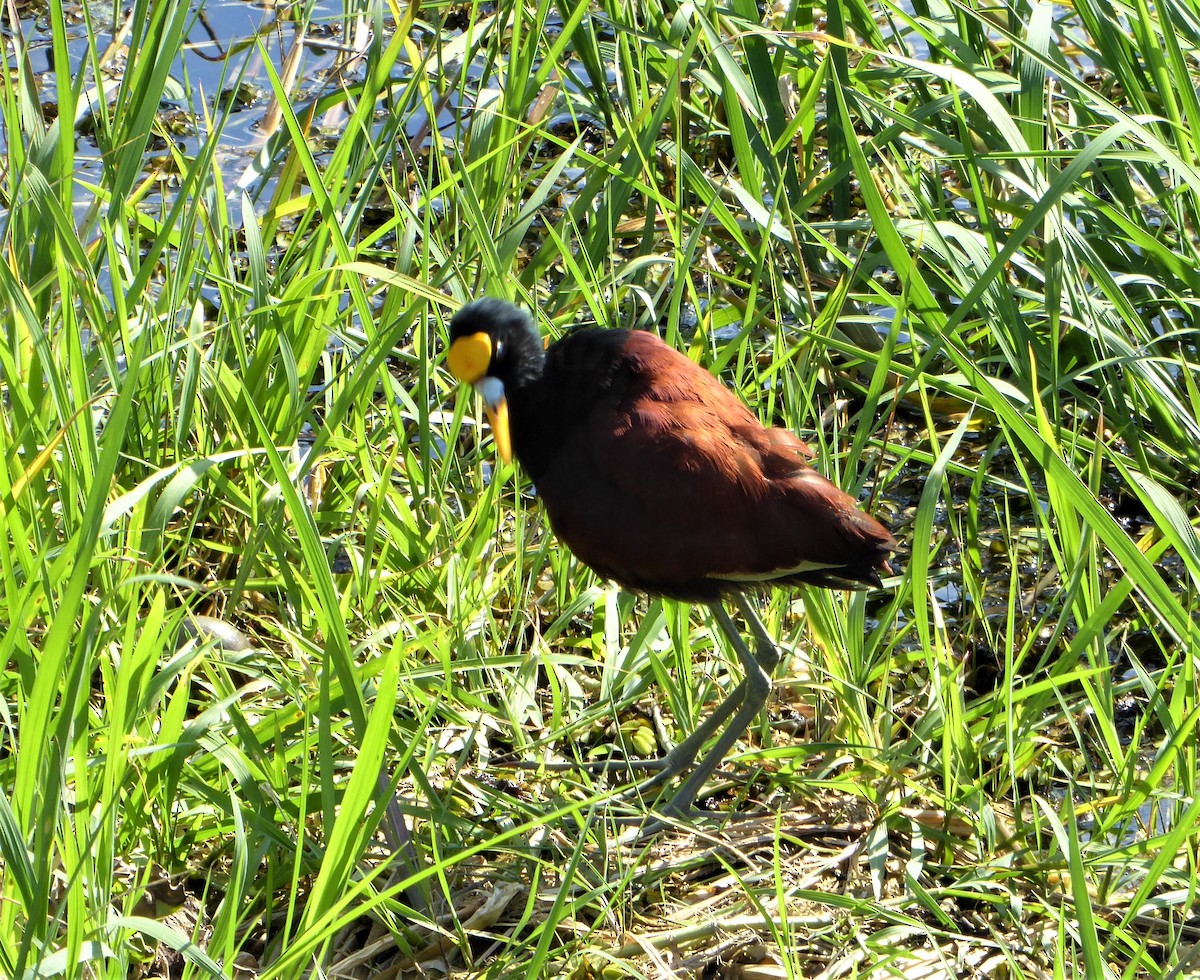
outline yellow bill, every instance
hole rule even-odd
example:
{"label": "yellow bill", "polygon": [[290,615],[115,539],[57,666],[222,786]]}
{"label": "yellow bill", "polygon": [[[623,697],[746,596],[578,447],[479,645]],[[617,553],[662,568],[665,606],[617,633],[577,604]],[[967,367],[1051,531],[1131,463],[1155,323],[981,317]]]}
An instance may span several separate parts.
{"label": "yellow bill", "polygon": [[512,460],[512,448],[507,403],[503,382],[487,374],[492,354],[492,341],[488,334],[480,332],[455,339],[447,355],[447,365],[454,376],[464,383],[471,384],[480,395],[484,403],[498,455],[506,463]]}
{"label": "yellow bill", "polygon": [[502,397],[496,406],[486,405],[487,413],[498,455],[506,463],[511,462],[512,456],[512,450],[507,401]]}

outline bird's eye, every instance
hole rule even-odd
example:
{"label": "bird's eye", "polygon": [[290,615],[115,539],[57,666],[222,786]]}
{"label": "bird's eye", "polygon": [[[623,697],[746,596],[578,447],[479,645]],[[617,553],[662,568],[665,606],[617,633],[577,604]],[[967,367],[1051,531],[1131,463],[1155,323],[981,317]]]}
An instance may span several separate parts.
{"label": "bird's eye", "polygon": [[502,357],[504,353],[504,340],[497,340],[493,352],[493,359],[498,359]]}

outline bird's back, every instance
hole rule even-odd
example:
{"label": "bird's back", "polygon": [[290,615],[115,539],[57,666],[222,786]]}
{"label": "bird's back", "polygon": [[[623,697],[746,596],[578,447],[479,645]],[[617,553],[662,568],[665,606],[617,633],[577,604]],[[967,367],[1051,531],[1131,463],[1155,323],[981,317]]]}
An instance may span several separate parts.
{"label": "bird's back", "polygon": [[757,581],[800,582],[840,586],[876,582],[895,541],[879,523],[859,510],[854,500],[807,465],[812,451],[787,430],[763,427],[745,405],[709,373],[647,332],[587,330],[570,334],[549,348],[541,381],[512,397],[516,452],[537,487],[556,533],[584,563],[624,585],[654,595],[708,601]]}

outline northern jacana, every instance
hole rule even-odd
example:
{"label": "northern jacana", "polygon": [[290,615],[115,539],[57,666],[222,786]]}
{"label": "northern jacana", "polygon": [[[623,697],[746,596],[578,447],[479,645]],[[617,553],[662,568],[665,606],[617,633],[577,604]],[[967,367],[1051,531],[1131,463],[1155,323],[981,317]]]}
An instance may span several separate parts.
{"label": "northern jacana", "polygon": [[[741,401],[705,370],[649,332],[593,328],[573,331],[545,349],[528,313],[510,303],[486,297],[464,306],[451,320],[447,363],[452,373],[483,396],[498,454],[507,461],[515,454],[536,487],[555,533],[583,563],[620,585],[648,596],[707,603],[745,668],[745,676],[710,716],[663,758],[661,772],[639,788],[651,788],[694,768],[661,812],[680,814],[690,809],[706,781],[765,705],[781,654],[743,593],[754,584],[807,585],[854,589],[877,584],[896,543],[886,528],[858,508],[855,500],[808,465],[813,452],[790,431],[764,427]],[[756,639],[756,652],[752,655],[721,601],[727,597],[735,601]],[[699,751],[728,719],[725,730],[697,764]]]}

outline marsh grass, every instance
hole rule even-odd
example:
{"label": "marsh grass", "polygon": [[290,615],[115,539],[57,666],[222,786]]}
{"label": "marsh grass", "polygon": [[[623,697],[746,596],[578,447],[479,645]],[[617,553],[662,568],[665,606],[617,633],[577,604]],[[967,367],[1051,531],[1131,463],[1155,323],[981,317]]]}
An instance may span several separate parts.
{"label": "marsh grass", "polygon": [[[350,9],[375,25],[358,78],[303,104],[266,59],[280,127],[244,188],[214,167],[223,119],[198,117],[195,149],[172,148],[178,186],[158,196],[144,167],[169,69],[192,14],[184,4],[138,0],[130,49],[151,48],[92,117],[105,168],[99,187],[78,186],[74,121],[90,72],[68,58],[61,4],[49,6],[58,117],[47,121],[19,30],[0,87],[5,139],[0,520],[3,524],[0,974],[14,977],[362,973],[441,962],[489,976],[688,971],[749,962],[792,974],[1177,976],[1195,939],[1197,458],[1196,10],[1187,4],[778,6],[763,20],[753,2]],[[634,850],[607,801],[638,773],[596,761],[651,758],[697,723],[737,670],[702,610],[636,599],[600,582],[554,543],[520,474],[496,462],[471,405],[440,368],[446,314],[484,290],[530,304],[548,335],[581,321],[652,328],[718,374],[762,417],[810,436],[827,474],[871,503],[906,546],[882,593],[764,595],[764,618],[788,651],[771,710],[729,761],[710,801],[715,813],[767,810],[717,831],[684,826]],[[424,142],[407,124],[462,105],[462,130]],[[390,801],[413,837],[394,863],[382,832]],[[332,148],[310,139],[312,118],[336,106],[344,124]]]}

